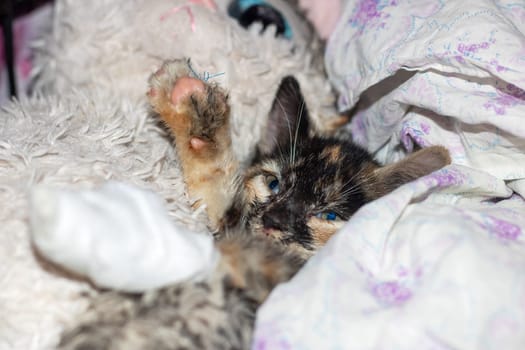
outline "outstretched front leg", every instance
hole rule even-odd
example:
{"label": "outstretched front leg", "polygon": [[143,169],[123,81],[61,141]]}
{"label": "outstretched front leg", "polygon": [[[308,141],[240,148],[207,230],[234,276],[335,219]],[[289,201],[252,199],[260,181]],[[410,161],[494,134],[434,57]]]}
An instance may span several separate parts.
{"label": "outstretched front leg", "polygon": [[237,190],[239,167],[238,161],[233,153],[229,127],[230,109],[227,99],[227,94],[218,86],[209,84],[193,76],[187,60],[175,60],[167,62],[155,73],[149,79],[150,88],[148,95],[150,103],[174,136],[176,148],[181,162],[184,178],[190,197],[195,200],[194,208],[205,204],[210,223],[210,227],[215,230],[219,229],[222,225],[221,220],[231,204],[233,196]]}

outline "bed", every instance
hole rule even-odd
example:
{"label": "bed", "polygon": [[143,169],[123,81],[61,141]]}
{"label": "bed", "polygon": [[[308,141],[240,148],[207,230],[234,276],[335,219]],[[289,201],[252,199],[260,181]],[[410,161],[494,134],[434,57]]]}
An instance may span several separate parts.
{"label": "bed", "polygon": [[362,208],[334,238],[307,265],[290,283],[278,287],[258,313],[255,349],[521,349],[525,344],[525,236],[525,128],[524,32],[525,3],[510,1],[349,1],[327,46],[325,61],[329,76],[339,95],[338,106],[343,110],[357,106],[351,125],[354,140],[376,154],[377,159],[387,163],[398,159],[415,148],[438,144],[445,145],[451,153],[453,164]]}
{"label": "bed", "polygon": [[88,296],[96,292],[90,284],[57,270],[35,252],[30,241],[28,195],[36,184],[75,190],[89,188],[114,180],[152,191],[161,198],[172,221],[196,232],[206,231],[204,213],[192,211],[169,138],[152,117],[144,98],[147,77],[166,58],[190,56],[195,68],[230,89],[234,115],[233,136],[240,157],[249,157],[280,77],[289,74],[297,75],[319,127],[331,128],[335,90],[339,112],[354,109],[347,130],[383,164],[395,161],[417,148],[438,144],[448,147],[454,163],[363,207],[291,281],[278,287],[258,312],[253,349],[522,349],[525,343],[525,124],[524,33],[525,5],[515,1],[389,1],[348,0],[334,33],[327,42],[323,66],[317,55],[318,43],[301,19],[293,19],[297,35],[291,43],[254,27],[244,30],[226,15],[225,1],[121,1],[97,0],[97,6],[78,0],[63,0],[56,2],[51,32],[36,44],[35,95],[3,106],[0,116],[0,279],[0,349],[42,349],[55,347],[61,331],[86,308]]}

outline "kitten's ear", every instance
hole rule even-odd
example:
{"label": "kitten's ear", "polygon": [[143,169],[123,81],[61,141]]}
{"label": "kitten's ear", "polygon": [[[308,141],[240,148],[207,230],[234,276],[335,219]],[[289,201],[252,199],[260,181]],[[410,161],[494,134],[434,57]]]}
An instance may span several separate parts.
{"label": "kitten's ear", "polygon": [[306,105],[300,89],[299,84],[295,78],[291,76],[286,76],[281,82],[276,95],[270,112],[265,131],[262,135],[261,140],[258,145],[260,153],[264,155],[272,153],[278,146],[282,149],[291,143],[308,137],[309,131],[309,117]]}
{"label": "kitten's ear", "polygon": [[377,177],[377,182],[374,186],[375,188],[368,191],[374,193],[373,197],[378,198],[394,190],[404,184],[426,175],[451,163],[451,159],[448,150],[441,146],[433,146],[418,151],[411,154],[402,160],[398,162],[376,169],[373,174]]}

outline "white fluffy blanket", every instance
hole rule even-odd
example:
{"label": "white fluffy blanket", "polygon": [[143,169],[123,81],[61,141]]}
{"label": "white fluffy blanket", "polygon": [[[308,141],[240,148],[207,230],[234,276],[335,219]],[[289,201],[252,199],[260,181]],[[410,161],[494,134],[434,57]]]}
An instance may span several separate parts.
{"label": "white fluffy blanket", "polygon": [[289,18],[294,30],[293,42],[275,38],[272,29],[261,35],[258,28],[243,29],[224,12],[227,1],[214,1],[142,0],[59,0],[55,2],[54,17],[49,33],[34,45],[38,53],[34,97],[2,106],[0,120],[0,349],[45,349],[55,347],[62,329],[87,307],[84,293],[93,293],[93,289],[86,283],[59,272],[33,253],[28,232],[28,193],[37,184],[69,189],[90,189],[109,180],[117,180],[154,192],[161,197],[172,221],[198,232],[206,231],[204,213],[191,211],[191,199],[186,196],[175,153],[166,133],[151,116],[145,100],[147,78],[166,58],[191,57],[194,69],[201,74],[223,73],[212,79],[229,90],[233,116],[233,138],[239,157],[246,157],[257,140],[279,82],[284,75],[293,74],[301,81],[311,109],[318,117],[319,126],[325,125],[334,111],[331,107],[333,100],[330,87],[324,76],[321,60],[311,53],[312,36],[300,18]]}
{"label": "white fluffy blanket", "polygon": [[383,161],[394,161],[415,146],[444,144],[450,151],[455,164],[410,184],[363,208],[291,282],[276,289],[259,313],[254,348],[262,349],[523,349],[525,345],[525,67],[525,3],[513,1],[439,1],[349,0],[327,48],[326,62],[330,77],[340,95],[339,104],[342,110],[351,107],[360,99],[360,108],[352,123],[354,137]]}

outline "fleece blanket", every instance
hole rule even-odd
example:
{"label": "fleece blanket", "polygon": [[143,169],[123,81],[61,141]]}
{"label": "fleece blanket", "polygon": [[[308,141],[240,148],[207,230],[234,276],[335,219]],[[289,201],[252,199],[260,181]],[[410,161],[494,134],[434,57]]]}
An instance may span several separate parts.
{"label": "fleece blanket", "polygon": [[[195,73],[228,89],[232,109],[232,137],[238,156],[245,160],[253,151],[281,78],[292,73],[299,80],[312,113],[316,115],[319,126],[329,125],[335,114],[333,93],[323,71],[322,56],[316,54],[319,43],[303,19],[294,12],[284,0],[274,2],[287,19],[293,34],[291,39],[275,37],[275,27],[262,31],[261,25],[244,28],[226,12],[230,1],[192,0],[55,0],[51,23],[40,39],[32,43],[35,57],[32,75],[33,96],[1,105],[0,114],[0,349],[51,349],[58,343],[61,331],[75,320],[87,307],[88,296],[96,292],[92,285],[57,268],[35,252],[29,229],[30,218],[29,195],[33,188],[42,186],[67,191],[89,191],[111,180],[120,182],[158,196],[156,207],[163,207],[162,220],[194,232],[207,232],[204,212],[191,210],[192,199],[187,196],[174,149],[166,132],[153,116],[146,102],[147,78],[167,59],[189,57]],[[120,230],[131,222],[147,225],[147,221],[138,221],[136,212],[145,212],[131,206],[130,220],[115,220],[128,212],[125,205],[121,209],[104,210],[112,215]],[[87,228],[107,226],[107,222],[89,219],[90,226],[69,221],[82,235]],[[36,201],[45,212],[52,206],[49,202]],[[72,243],[61,250],[66,255],[74,252]],[[114,193],[109,193],[118,204],[127,201]],[[81,206],[79,212],[87,212]]]}
{"label": "fleece blanket", "polygon": [[363,208],[328,243],[291,282],[277,288],[258,314],[254,349],[524,349],[525,341],[525,126],[525,3],[513,1],[439,1],[349,0],[329,41],[325,58],[327,71],[340,96],[338,101],[341,111],[357,106],[351,126],[355,140],[376,154],[379,161],[388,162],[399,158],[416,147],[443,144],[451,151],[453,165],[410,184]]}

